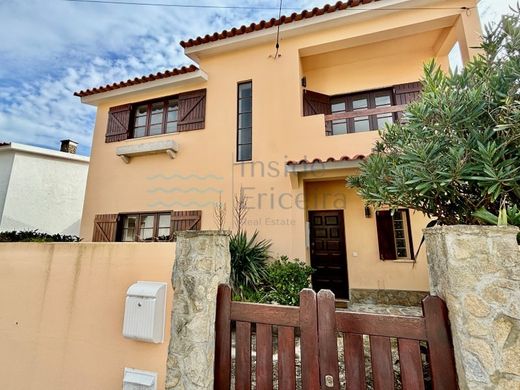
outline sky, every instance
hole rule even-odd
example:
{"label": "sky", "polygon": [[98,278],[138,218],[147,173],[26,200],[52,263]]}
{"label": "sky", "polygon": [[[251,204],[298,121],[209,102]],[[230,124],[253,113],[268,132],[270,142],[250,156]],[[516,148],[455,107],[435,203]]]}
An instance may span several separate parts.
{"label": "sky", "polygon": [[[279,0],[204,0],[195,2],[186,0],[127,0],[134,2],[231,6],[244,7],[239,9],[221,8],[190,8],[104,4],[63,0],[0,0],[0,36],[4,37],[0,42],[0,142],[15,142],[57,149],[61,139],[69,138],[79,142],[79,154],[89,155],[95,116],[95,107],[82,104],[72,93],[80,90],[191,64],[178,43],[182,40],[278,16]],[[479,9],[483,23],[495,22],[518,0],[480,0]],[[282,14],[323,5],[325,0],[284,0]]]}

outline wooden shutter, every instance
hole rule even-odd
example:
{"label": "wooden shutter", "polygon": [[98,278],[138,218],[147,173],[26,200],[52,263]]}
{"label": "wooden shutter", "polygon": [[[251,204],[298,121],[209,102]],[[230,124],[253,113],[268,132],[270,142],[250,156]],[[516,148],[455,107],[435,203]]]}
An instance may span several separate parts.
{"label": "wooden shutter", "polygon": [[129,138],[130,130],[130,126],[131,112],[132,108],[130,104],[125,105],[117,106],[109,109],[107,129],[105,143],[114,142],[125,140]]}
{"label": "wooden shutter", "polygon": [[191,210],[187,211],[173,211],[171,216],[172,222],[172,232],[188,230],[201,230],[201,210]]}
{"label": "wooden shutter", "polygon": [[395,242],[393,226],[393,219],[390,210],[377,210],[376,213],[376,219],[379,251],[381,260],[397,260],[397,255],[395,246]]}
{"label": "wooden shutter", "polygon": [[200,90],[192,91],[180,94],[178,100],[178,116],[177,131],[185,131],[201,129],[205,128],[206,89],[202,89]]}
{"label": "wooden shutter", "polygon": [[420,82],[414,82],[410,83],[407,83],[393,86],[393,90],[395,103],[397,105],[407,104],[418,99],[419,96],[422,89],[422,86]]}
{"label": "wooden shutter", "polygon": [[118,220],[118,214],[99,214],[101,215],[96,215],[94,221],[93,242],[112,242],[116,241],[117,224]]}
{"label": "wooden shutter", "polygon": [[303,115],[307,116],[319,114],[331,114],[330,96],[316,92],[305,90],[303,92]]}

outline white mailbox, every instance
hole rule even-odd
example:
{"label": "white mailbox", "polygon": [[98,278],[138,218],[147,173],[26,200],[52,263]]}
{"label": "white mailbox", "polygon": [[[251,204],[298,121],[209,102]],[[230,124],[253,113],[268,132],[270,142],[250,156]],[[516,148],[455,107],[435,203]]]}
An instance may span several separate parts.
{"label": "white mailbox", "polygon": [[124,374],[123,385],[123,390],[157,390],[157,373],[129,368],[125,368]]}
{"label": "white mailbox", "polygon": [[127,292],[124,317],[123,332],[124,337],[147,342],[158,343],[162,343],[164,339],[165,307],[166,307],[166,283],[158,282],[139,281],[130,286]]}

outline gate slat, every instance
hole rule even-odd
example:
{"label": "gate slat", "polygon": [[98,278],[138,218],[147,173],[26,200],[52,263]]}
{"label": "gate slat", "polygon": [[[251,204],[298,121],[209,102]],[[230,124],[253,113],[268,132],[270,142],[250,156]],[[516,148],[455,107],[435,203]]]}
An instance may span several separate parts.
{"label": "gate slat", "polygon": [[278,390],[294,390],[296,387],[295,354],[295,347],[294,328],[290,327],[280,326],[278,329]]}
{"label": "gate slat", "polygon": [[229,286],[225,285],[219,285],[217,296],[217,304],[215,328],[216,335],[215,354],[215,368],[214,372],[215,378],[215,390],[229,390],[231,381],[231,323],[230,318],[231,296],[231,290]]}
{"label": "gate slat", "polygon": [[424,382],[419,341],[407,339],[399,339],[398,342],[399,360],[401,372],[401,379],[403,390],[420,390],[424,389]]}
{"label": "gate slat", "polygon": [[272,326],[265,324],[256,324],[256,390],[268,390],[273,389],[273,384],[272,380],[273,376],[273,353],[272,330]]}
{"label": "gate slat", "polygon": [[429,361],[430,359],[433,390],[448,390],[457,389],[457,377],[455,369],[455,363],[453,350],[449,328],[449,320],[446,306],[440,297],[428,296],[422,301],[423,310],[425,319],[425,324],[428,341]]}
{"label": "gate slat", "polygon": [[306,390],[320,390],[319,367],[319,355],[317,331],[317,310],[316,293],[311,289],[305,289],[300,292],[300,326],[301,334],[300,338],[301,352],[301,367],[302,387]]}
{"label": "gate slat", "polygon": [[394,390],[394,380],[392,359],[390,338],[382,336],[370,336],[370,341],[371,357],[373,376],[375,390]]}
{"label": "gate slat", "polygon": [[251,323],[247,322],[241,322],[237,321],[236,324],[236,390],[251,390]]}
{"label": "gate slat", "polygon": [[[336,329],[335,295],[330,291],[321,289],[317,294],[318,310],[318,327],[319,349],[320,375],[321,388],[339,390],[339,372]],[[332,386],[326,386],[326,376],[330,376],[332,380]]]}
{"label": "gate slat", "polygon": [[346,390],[366,390],[365,358],[364,351],[363,335],[357,334],[345,333],[343,335],[345,368],[346,374]]}

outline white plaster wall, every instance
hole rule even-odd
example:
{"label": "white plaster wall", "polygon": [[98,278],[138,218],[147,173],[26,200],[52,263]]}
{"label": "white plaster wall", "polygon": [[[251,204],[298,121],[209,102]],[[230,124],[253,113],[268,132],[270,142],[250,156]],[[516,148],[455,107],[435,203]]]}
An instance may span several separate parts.
{"label": "white plaster wall", "polygon": [[14,153],[2,153],[0,156],[0,228],[2,223],[3,210],[10,178],[11,170],[13,161]]}
{"label": "white plaster wall", "polygon": [[[17,151],[14,155],[10,179],[4,204],[4,208],[0,225],[0,230],[13,230],[36,229],[42,232],[79,235],[79,231],[88,169],[88,163],[49,156],[45,156]],[[0,172],[5,168],[1,167]]]}

